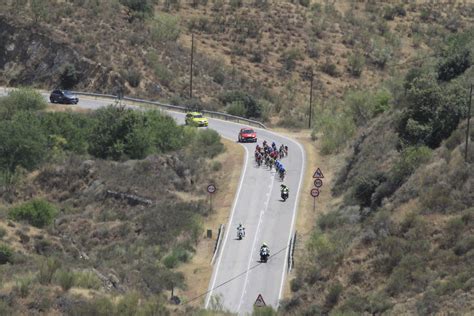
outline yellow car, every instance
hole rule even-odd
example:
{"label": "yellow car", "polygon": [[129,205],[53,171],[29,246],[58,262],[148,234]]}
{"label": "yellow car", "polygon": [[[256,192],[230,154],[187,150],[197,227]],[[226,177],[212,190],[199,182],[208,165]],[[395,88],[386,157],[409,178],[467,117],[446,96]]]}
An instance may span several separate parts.
{"label": "yellow car", "polygon": [[189,112],[186,114],[185,121],[186,125],[189,125],[201,127],[207,127],[208,125],[208,119],[203,116],[202,113],[198,112]]}

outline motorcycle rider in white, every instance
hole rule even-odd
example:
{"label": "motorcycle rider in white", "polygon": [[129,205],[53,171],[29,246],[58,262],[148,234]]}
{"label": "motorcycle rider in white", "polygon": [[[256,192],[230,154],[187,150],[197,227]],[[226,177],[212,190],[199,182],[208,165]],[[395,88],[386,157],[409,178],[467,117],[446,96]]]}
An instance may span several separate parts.
{"label": "motorcycle rider in white", "polygon": [[239,223],[238,227],[237,228],[237,234],[238,238],[240,236],[245,237],[245,227],[241,224],[243,223]]}

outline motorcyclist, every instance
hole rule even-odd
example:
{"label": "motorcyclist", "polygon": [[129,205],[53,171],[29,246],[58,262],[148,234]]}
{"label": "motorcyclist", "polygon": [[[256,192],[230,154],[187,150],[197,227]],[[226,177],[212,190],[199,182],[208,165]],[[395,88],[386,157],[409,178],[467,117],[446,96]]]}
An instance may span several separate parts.
{"label": "motorcyclist", "polygon": [[289,194],[289,189],[285,184],[281,184],[281,193],[284,194]]}
{"label": "motorcyclist", "polygon": [[269,248],[265,242],[264,242],[261,247],[260,249],[260,253],[262,253],[265,248],[269,257],[270,254],[270,252]]}
{"label": "motorcyclist", "polygon": [[240,235],[243,237],[245,237],[245,227],[241,224],[243,223],[239,223],[239,225],[237,227],[237,233],[238,237]]}

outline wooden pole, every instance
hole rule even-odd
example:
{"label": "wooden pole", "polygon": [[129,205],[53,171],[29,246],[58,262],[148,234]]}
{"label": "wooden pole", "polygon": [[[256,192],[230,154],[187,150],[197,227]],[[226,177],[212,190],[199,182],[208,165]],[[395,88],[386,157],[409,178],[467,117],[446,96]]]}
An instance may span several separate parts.
{"label": "wooden pole", "polygon": [[192,34],[192,38],[191,55],[190,73],[190,87],[189,96],[191,100],[192,98],[192,91],[193,73],[193,64],[194,46],[194,34]]}
{"label": "wooden pole", "polygon": [[471,84],[469,96],[469,104],[467,122],[466,134],[465,153],[465,162],[467,162],[468,158],[468,146],[470,135],[470,120],[471,114],[472,96],[473,84]]}
{"label": "wooden pole", "polygon": [[311,129],[312,113],[312,102],[313,84],[313,76],[314,78],[313,70],[311,70],[310,85],[310,94],[309,115],[308,128]]}

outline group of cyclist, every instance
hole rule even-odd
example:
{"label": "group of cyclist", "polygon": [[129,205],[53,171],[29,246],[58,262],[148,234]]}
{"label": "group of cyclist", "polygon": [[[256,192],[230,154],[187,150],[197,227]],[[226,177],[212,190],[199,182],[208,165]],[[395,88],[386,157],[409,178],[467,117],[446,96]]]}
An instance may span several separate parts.
{"label": "group of cyclist", "polygon": [[[261,147],[258,143],[255,149],[255,158],[256,162],[259,167],[264,163],[271,171],[275,166],[275,169],[278,173],[282,181],[284,178],[286,171],[281,160],[284,157],[288,155],[288,146],[282,144],[278,147],[274,141],[270,146],[265,139]],[[260,248],[260,262],[267,262],[267,260],[270,256],[270,250],[267,244],[264,242]],[[281,184],[280,190],[281,192],[281,197],[285,202],[289,195],[289,188],[285,184]],[[237,235],[238,239],[242,239],[245,235],[245,228],[240,222],[237,228]]]}
{"label": "group of cyclist", "polygon": [[256,146],[255,153],[255,159],[258,166],[259,166],[263,163],[272,170],[273,166],[279,175],[281,180],[284,180],[284,178],[286,171],[281,161],[282,158],[288,155],[288,146],[281,144],[278,148],[274,141],[270,146],[265,139],[261,147],[258,143]]}

